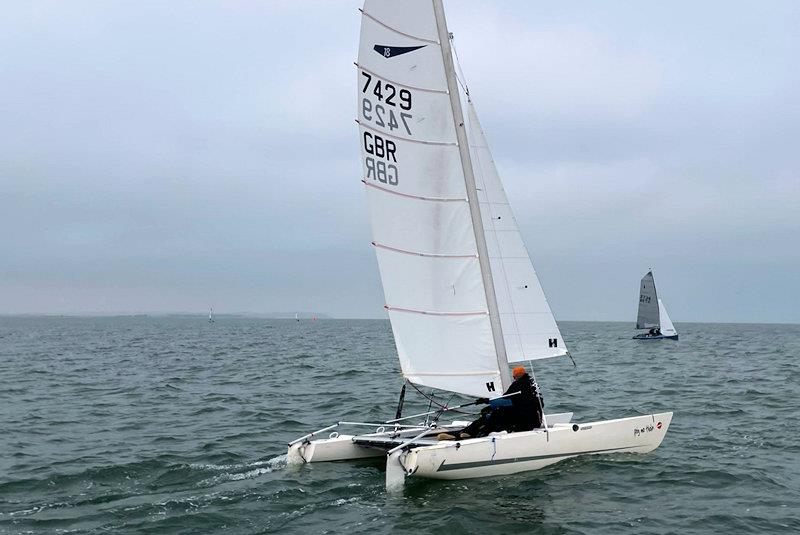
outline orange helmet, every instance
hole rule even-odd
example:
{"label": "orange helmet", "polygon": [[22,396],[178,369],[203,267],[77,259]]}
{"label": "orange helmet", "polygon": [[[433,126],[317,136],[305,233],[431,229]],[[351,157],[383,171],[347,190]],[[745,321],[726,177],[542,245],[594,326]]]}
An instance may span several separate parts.
{"label": "orange helmet", "polygon": [[521,366],[517,366],[519,367],[515,367],[512,371],[512,375],[514,379],[516,379],[527,373],[526,369]]}

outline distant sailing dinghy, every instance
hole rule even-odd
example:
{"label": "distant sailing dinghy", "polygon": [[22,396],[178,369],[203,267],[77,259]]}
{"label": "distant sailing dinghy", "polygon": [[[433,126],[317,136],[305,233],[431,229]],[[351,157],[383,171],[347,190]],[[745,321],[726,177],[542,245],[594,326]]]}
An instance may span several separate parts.
{"label": "distant sailing dinghy", "polygon": [[657,293],[652,270],[651,270],[641,279],[639,305],[637,319],[637,329],[647,329],[647,332],[638,334],[632,338],[640,340],[650,340],[665,339],[678,340],[678,334],[661,299],[657,297]]}
{"label": "distant sailing dinghy", "polygon": [[[366,0],[363,11],[357,68],[358,120],[362,150],[363,181],[372,219],[373,241],[401,369],[408,384],[417,389],[430,388],[477,398],[499,396],[511,385],[510,363],[530,363],[538,359],[569,355],[529,258],[465,84],[457,78],[442,0]],[[544,415],[542,428],[521,432],[499,432],[485,437],[436,442],[437,433],[463,430],[469,421],[439,422],[442,414],[457,407],[401,417],[404,384],[396,416],[381,422],[337,422],[290,442],[287,457],[292,464],[386,456],[386,484],[389,489],[402,488],[405,478],[464,479],[534,470],[579,455],[625,452],[647,453],[660,445],[670,424],[672,412],[571,424],[572,413]],[[345,434],[344,427],[364,430],[363,434]]]}

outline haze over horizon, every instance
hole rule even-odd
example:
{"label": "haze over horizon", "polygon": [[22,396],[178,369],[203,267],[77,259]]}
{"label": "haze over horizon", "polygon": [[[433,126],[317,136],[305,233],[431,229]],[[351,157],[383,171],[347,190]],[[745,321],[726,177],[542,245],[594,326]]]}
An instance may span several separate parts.
{"label": "haze over horizon", "polygon": [[[316,311],[338,317],[386,317],[360,176],[355,100],[360,1],[105,3],[47,1],[7,5],[0,26],[0,102],[0,314],[209,311]],[[578,1],[569,5],[516,1],[492,3],[445,1],[462,66],[514,211],[557,320],[635,321],[640,276],[653,266],[659,292],[675,322],[800,323],[800,149],[800,72],[795,63],[800,44],[800,3],[784,0],[761,4],[739,1],[655,5]]]}

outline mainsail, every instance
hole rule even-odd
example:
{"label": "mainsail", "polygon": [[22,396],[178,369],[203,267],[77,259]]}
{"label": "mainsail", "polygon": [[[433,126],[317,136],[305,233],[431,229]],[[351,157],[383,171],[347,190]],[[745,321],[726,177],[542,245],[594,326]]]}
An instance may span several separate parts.
{"label": "mainsail", "polygon": [[472,106],[463,118],[441,0],[366,0],[363,11],[358,62],[358,118],[362,151],[362,166],[373,230],[373,243],[377,257],[388,311],[404,377],[413,383],[470,395],[496,394],[508,386],[508,361],[525,360],[567,354],[519,234]]}
{"label": "mainsail", "polygon": [[650,271],[641,279],[639,305],[637,319],[637,329],[646,329],[659,327],[659,310],[657,294],[652,271]]}

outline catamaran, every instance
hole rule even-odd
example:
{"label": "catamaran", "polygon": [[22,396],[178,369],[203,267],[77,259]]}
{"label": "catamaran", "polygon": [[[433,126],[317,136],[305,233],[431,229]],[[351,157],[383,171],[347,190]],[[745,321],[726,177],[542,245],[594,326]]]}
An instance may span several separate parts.
{"label": "catamaran", "polygon": [[406,478],[463,479],[535,470],[574,456],[623,452],[646,453],[660,446],[672,419],[670,412],[572,424],[572,413],[544,414],[542,428],[521,432],[496,432],[484,437],[439,442],[436,434],[461,430],[469,421],[442,422],[442,416],[458,406],[402,417],[402,403],[406,385],[480,398],[500,396],[511,384],[510,363],[526,363],[532,375],[534,360],[569,356],[521,236],[464,79],[457,76],[456,62],[441,0],[366,0],[361,15],[361,36],[356,66],[358,115],[364,187],[370,211],[375,250],[404,382],[395,418],[379,422],[339,421],[290,442],[287,457],[290,464],[386,457],[386,489],[401,489]]}
{"label": "catamaran", "polygon": [[636,329],[647,329],[647,332],[637,334],[633,339],[644,340],[671,339],[678,340],[678,334],[672,322],[662,301],[657,295],[652,269],[641,279],[639,304]]}

